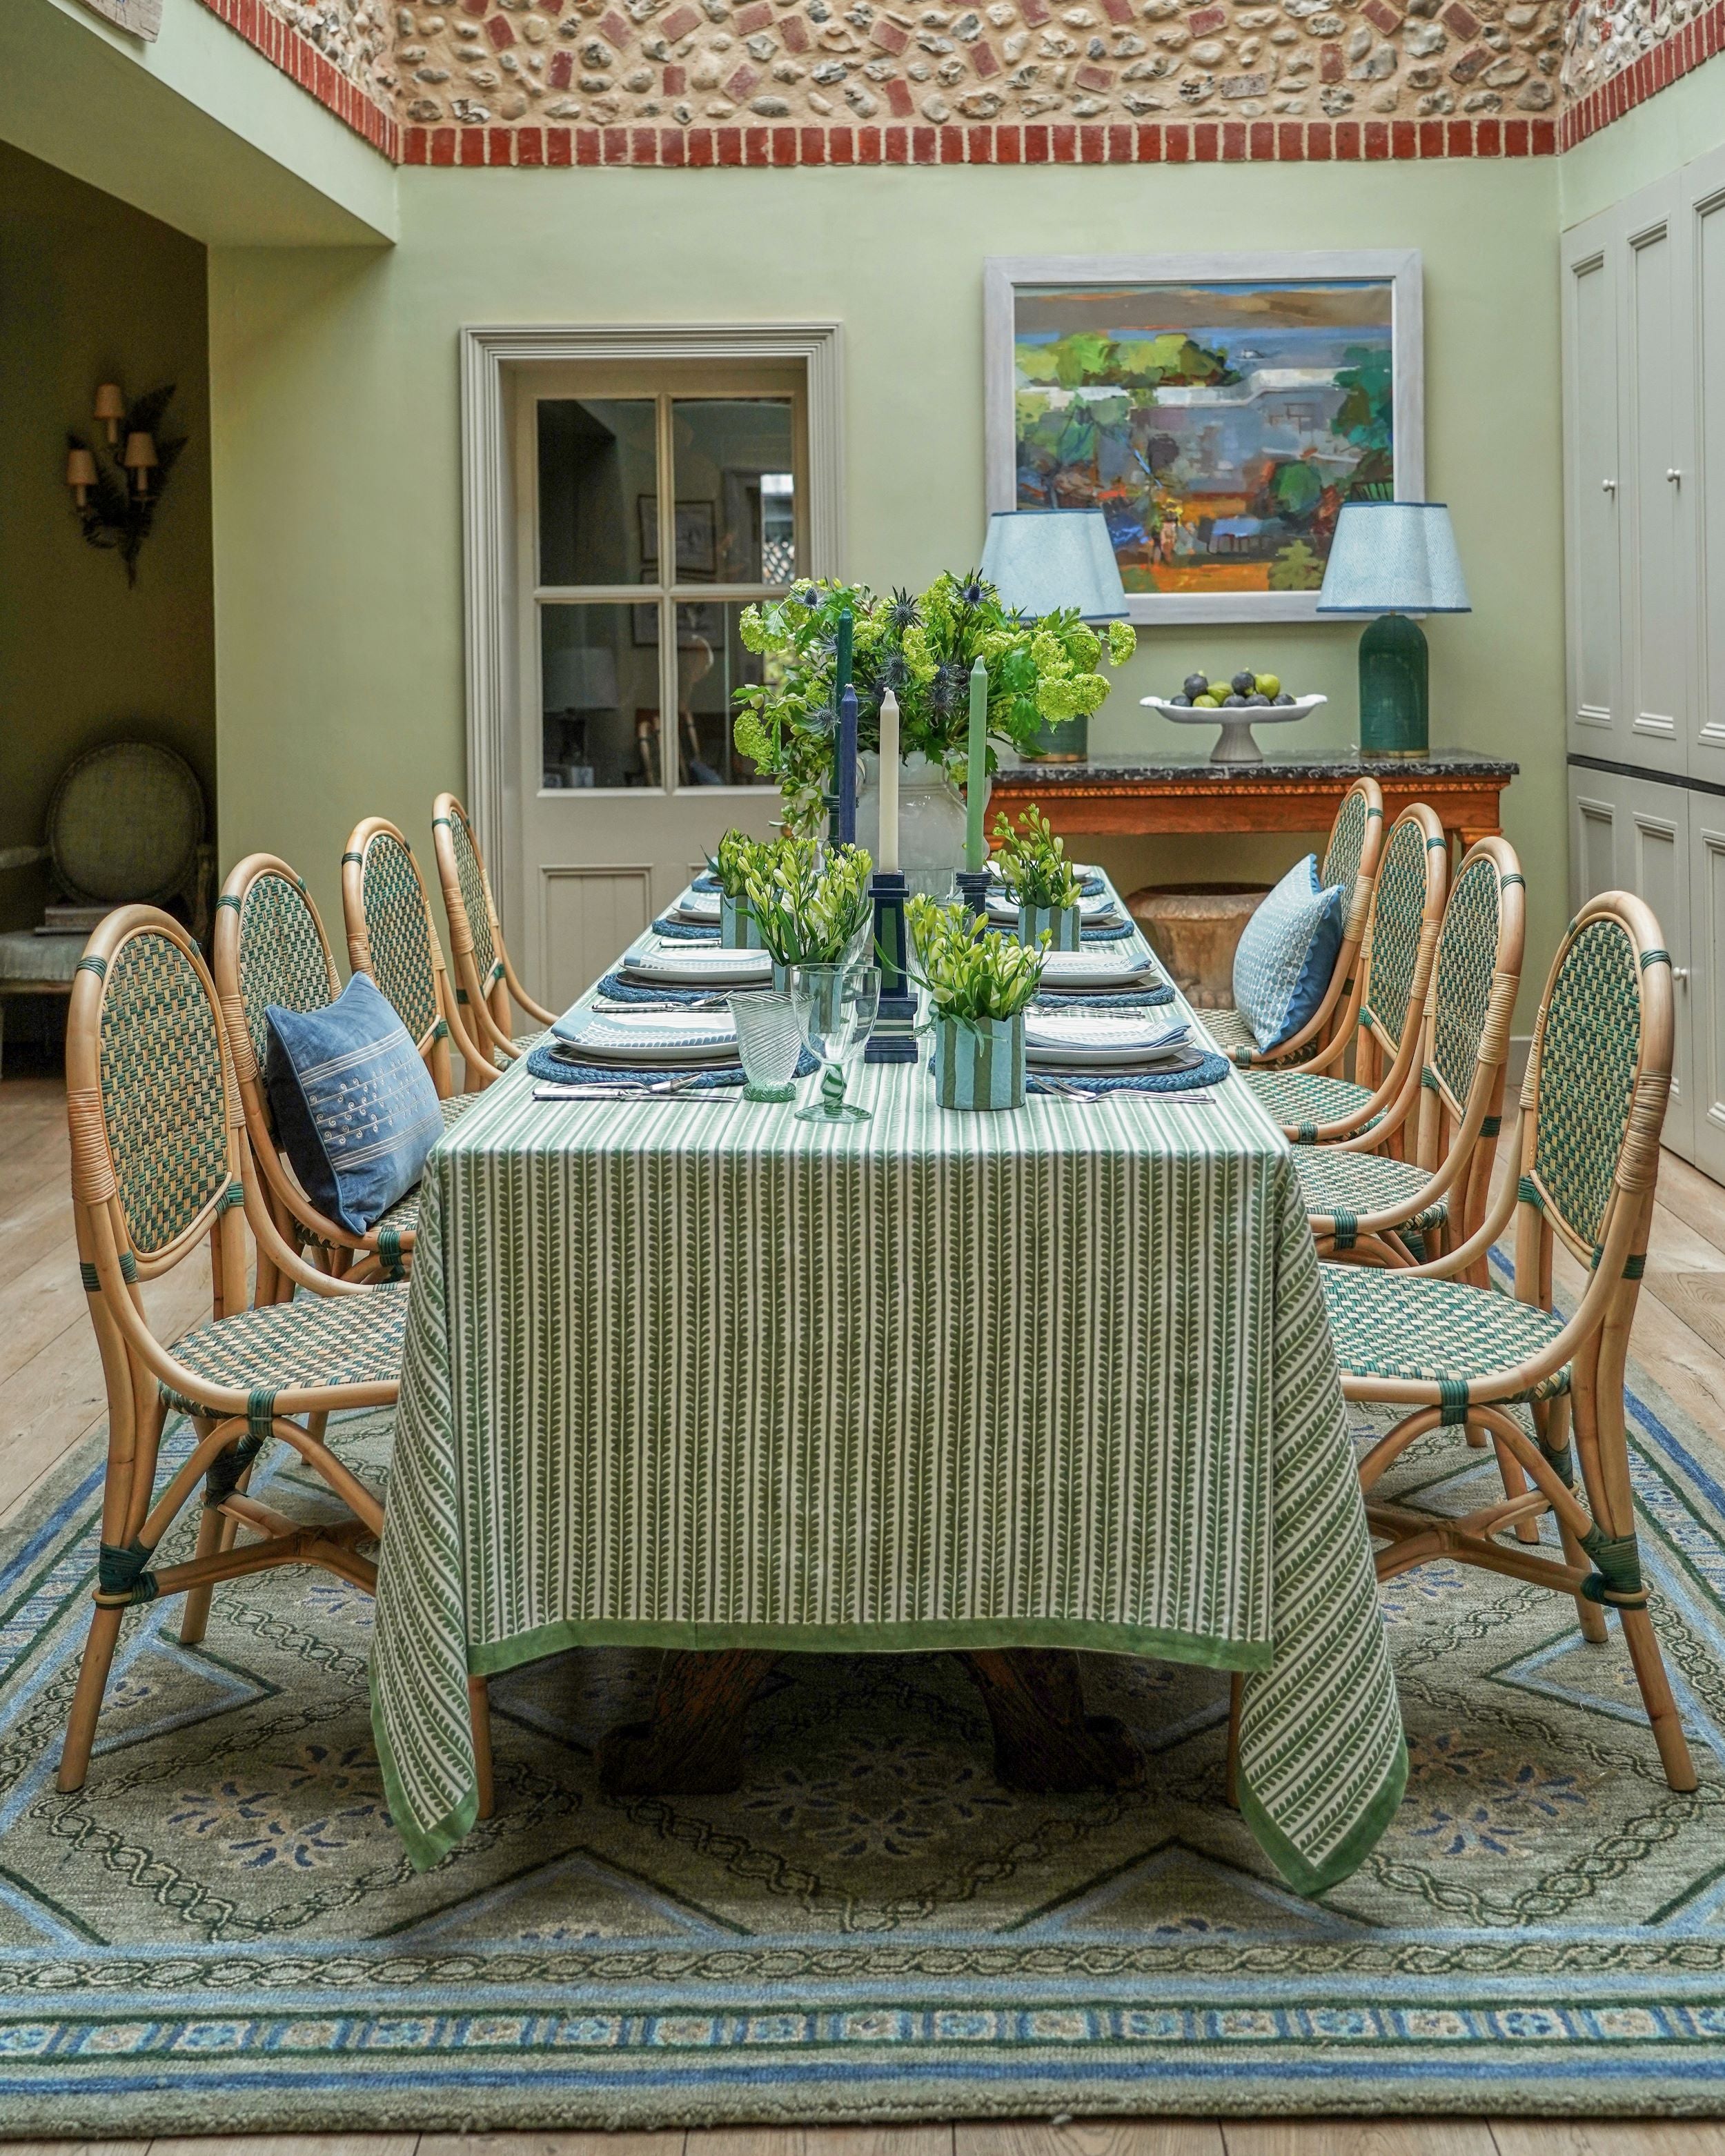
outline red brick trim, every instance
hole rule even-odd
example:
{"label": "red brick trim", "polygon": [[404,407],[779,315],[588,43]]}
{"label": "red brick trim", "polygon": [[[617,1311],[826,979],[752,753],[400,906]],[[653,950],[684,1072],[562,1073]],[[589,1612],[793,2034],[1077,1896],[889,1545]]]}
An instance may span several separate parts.
{"label": "red brick trim", "polygon": [[393,162],[402,162],[399,125],[393,114],[341,72],[319,49],[259,0],[203,0],[209,10],[355,132]]}
{"label": "red brick trim", "polygon": [[742,167],[1060,163],[1116,164],[1209,162],[1338,162],[1544,157],[1558,150],[1556,120],[1450,120],[1441,121],[1158,123],[1101,125],[787,126],[675,128],[646,126],[405,127],[399,160],[407,165]]}
{"label": "red brick trim", "polygon": [[1609,80],[1579,96],[1564,110],[1559,125],[1559,148],[1570,149],[1627,113],[1725,49],[1725,0],[1715,1]]}

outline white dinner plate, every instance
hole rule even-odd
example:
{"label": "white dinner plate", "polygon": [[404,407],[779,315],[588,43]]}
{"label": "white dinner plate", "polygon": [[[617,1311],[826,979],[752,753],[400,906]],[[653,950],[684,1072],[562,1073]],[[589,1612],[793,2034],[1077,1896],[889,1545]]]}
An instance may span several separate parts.
{"label": "white dinner plate", "polygon": [[[1082,881],[1105,877],[1105,872],[1099,865],[1074,862],[1070,864],[1074,874]],[[991,858],[988,865],[989,875],[996,880],[1004,880],[1004,871],[997,858]]]}
{"label": "white dinner plate", "polygon": [[[1117,924],[1123,917],[1117,913],[1111,896],[1106,894],[1081,897],[1079,903],[1081,921],[1083,925]],[[1019,908],[1009,898],[991,895],[987,902],[989,921],[1004,925],[1016,925]]]}
{"label": "white dinner plate", "polygon": [[577,1051],[582,1060],[622,1065],[681,1064],[735,1061],[738,1055],[734,1022],[728,1013],[707,1015],[685,1012],[640,1009],[603,1012],[579,1007],[559,1019],[552,1029],[559,1042]]}
{"label": "white dinner plate", "polygon": [[1187,1046],[1190,1030],[1185,1021],[1177,1018],[1069,1011],[1037,1014],[1027,1018],[1025,1030],[1026,1060],[1032,1065],[1076,1068],[1140,1067],[1162,1060]]}
{"label": "white dinner plate", "polygon": [[671,910],[670,917],[678,921],[709,925],[718,922],[721,916],[721,896],[719,892],[697,891],[691,887],[684,891]]}
{"label": "white dinner plate", "polygon": [[665,986],[676,985],[714,988],[733,986],[759,986],[771,982],[773,961],[767,951],[728,950],[717,945],[670,940],[655,942],[625,959],[619,969],[625,978]]}
{"label": "white dinner plate", "polygon": [[1056,993],[1083,993],[1088,991],[1160,985],[1162,975],[1153,960],[1129,938],[1117,944],[1070,952],[1050,952],[1044,956],[1042,986]]}

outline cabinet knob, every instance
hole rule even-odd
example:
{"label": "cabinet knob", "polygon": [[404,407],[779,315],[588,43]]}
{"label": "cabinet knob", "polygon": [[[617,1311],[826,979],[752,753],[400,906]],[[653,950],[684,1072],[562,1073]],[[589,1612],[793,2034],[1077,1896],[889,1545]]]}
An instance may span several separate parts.
{"label": "cabinet knob", "polygon": [[1666,470],[1666,476],[1668,481],[1674,484],[1680,484],[1682,475],[1680,469],[1673,467]]}
{"label": "cabinet knob", "polygon": [[1602,480],[1602,490],[1609,494],[1614,494],[1617,490],[1618,481],[1611,477]]}
{"label": "cabinet knob", "polygon": [[1690,969],[1686,967],[1680,967],[1673,966],[1671,969],[1672,981],[1682,983],[1686,987],[1690,978]]}

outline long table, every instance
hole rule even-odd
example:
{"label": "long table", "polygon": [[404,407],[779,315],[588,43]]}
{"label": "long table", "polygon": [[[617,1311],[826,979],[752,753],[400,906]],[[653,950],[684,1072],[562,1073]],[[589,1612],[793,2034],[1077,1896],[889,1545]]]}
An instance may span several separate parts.
{"label": "long table", "polygon": [[1310,1235],[1286,1144],[1236,1078],[1210,1106],[1033,1097],[1014,1114],[941,1111],[925,1065],[866,1066],[855,1088],[872,1121],[826,1127],[774,1105],[538,1101],[518,1065],[447,1135],[426,1169],[377,1596],[372,1707],[392,1814],[416,1864],[432,1863],[469,1830],[479,1804],[468,1680],[575,1646],[635,1644],[714,1655],[957,1650],[981,1666],[1004,1650],[1081,1650],[1167,1657],[1244,1673],[1237,1800],[1260,1843],[1291,1884],[1316,1892],[1358,1866],[1398,1804],[1407,1765],[1348,1430]]}

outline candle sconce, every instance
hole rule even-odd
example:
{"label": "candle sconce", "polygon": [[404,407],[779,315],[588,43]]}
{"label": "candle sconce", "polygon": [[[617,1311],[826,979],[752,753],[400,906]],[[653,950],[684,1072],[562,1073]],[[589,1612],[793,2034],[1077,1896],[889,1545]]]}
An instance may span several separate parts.
{"label": "candle sconce", "polygon": [[105,433],[106,464],[83,436],[69,432],[65,478],[85,542],[100,549],[117,552],[125,563],[129,585],[135,584],[137,555],[149,533],[170,473],[185,444],[184,438],[163,438],[159,430],[176,387],[171,383],[151,392],[128,405],[120,386],[109,382],[96,390],[92,414]]}

